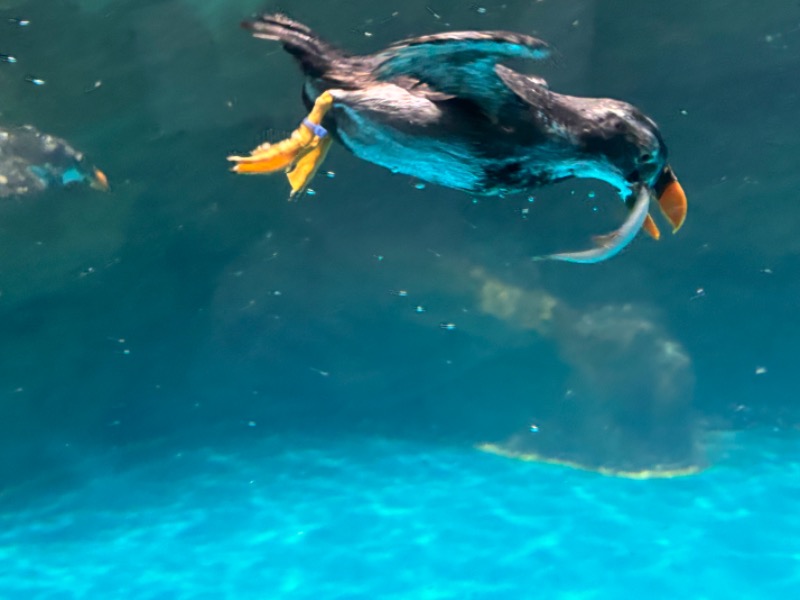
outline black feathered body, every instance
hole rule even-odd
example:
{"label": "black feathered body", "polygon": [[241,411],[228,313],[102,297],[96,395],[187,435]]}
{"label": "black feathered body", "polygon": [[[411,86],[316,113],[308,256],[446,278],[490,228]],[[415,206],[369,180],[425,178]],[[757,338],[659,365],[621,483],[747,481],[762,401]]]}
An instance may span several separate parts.
{"label": "black feathered body", "polygon": [[543,59],[549,54],[547,44],[532,37],[506,32],[459,32],[427,36],[401,42],[370,56],[351,56],[321,40],[309,28],[280,15],[266,15],[246,26],[258,37],[280,41],[298,61],[306,77],[302,95],[309,107],[322,92],[330,91],[335,101],[323,124],[356,156],[394,171],[448,187],[479,194],[496,195],[523,190],[574,177],[590,177],[605,180],[626,196],[632,183],[645,182],[664,166],[667,152],[654,123],[629,104],[615,100],[573,97],[552,92],[542,78],[518,73],[499,63],[510,58]]}

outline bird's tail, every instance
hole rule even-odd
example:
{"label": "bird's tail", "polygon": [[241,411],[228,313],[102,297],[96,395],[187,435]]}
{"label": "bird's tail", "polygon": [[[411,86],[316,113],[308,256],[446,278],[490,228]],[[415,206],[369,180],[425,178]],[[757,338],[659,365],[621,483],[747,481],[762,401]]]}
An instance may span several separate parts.
{"label": "bird's tail", "polygon": [[281,42],[285,50],[294,56],[300,63],[302,68],[307,76],[316,77],[321,77],[330,70],[334,61],[346,57],[342,51],[321,39],[308,27],[281,14],[264,14],[254,19],[242,22],[242,27],[252,32],[253,37]]}

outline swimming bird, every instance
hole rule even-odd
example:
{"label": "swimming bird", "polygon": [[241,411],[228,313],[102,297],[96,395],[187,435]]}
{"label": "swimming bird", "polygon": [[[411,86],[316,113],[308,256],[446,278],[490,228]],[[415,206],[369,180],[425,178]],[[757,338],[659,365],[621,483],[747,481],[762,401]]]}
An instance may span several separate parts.
{"label": "swimming bird", "polygon": [[85,156],[63,139],[41,132],[31,125],[16,127],[0,127],[0,197],[21,196],[42,191],[50,187],[58,186],[65,187],[84,184],[105,191],[109,189],[108,180],[103,172],[89,163]]}
{"label": "swimming bird", "polygon": [[598,236],[590,250],[553,254],[542,258],[584,263],[600,262],[620,252],[643,227],[656,240],[661,235],[649,212],[650,196],[654,196],[674,233],[683,225],[687,210],[686,196],[667,160],[667,147],[655,122],[629,103],[613,99],[576,97],[553,92],[541,77],[519,73],[500,63],[509,59],[544,60],[552,53],[548,44],[536,37],[505,31],[467,31],[442,33],[403,40],[371,55],[353,56],[326,42],[306,26],[281,14],[265,14],[241,24],[257,38],[277,41],[297,60],[304,74],[303,100],[310,112],[289,138],[274,144],[264,143],[245,156],[230,156],[234,172],[246,174],[286,172],[294,197],[304,192],[326,155],[334,138],[361,159],[428,182],[480,195],[502,196],[573,178],[595,178],[614,186],[630,211],[621,227],[608,235]]}

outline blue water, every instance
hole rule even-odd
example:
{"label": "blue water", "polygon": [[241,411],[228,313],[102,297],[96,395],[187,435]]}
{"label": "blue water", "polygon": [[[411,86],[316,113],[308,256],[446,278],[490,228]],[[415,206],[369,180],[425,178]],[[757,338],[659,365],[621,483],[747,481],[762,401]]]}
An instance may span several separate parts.
{"label": "blue water", "polygon": [[[0,599],[456,599],[707,600],[800,598],[800,382],[797,373],[800,283],[797,105],[800,93],[800,4],[798,0],[633,2],[406,0],[402,3],[239,0],[0,0],[0,130],[28,125],[67,142],[109,176],[110,192],[61,186],[0,202]],[[610,189],[571,182],[491,201],[405,177],[360,160],[336,143],[313,183],[314,193],[289,204],[285,177],[245,178],[230,173],[226,157],[287,136],[308,112],[301,100],[302,76],[287,53],[239,28],[255,11],[281,8],[351,53],[373,53],[405,37],[472,29],[509,29],[548,41],[555,60],[507,65],[547,79],[553,92],[630,101],[658,123],[690,203],[686,225],[656,242],[642,236],[611,261],[588,267],[530,260],[535,256],[579,248],[623,222],[624,208]],[[471,443],[520,439],[519,449],[614,468],[691,464],[707,456],[708,471],[680,479],[635,481],[481,453]]]}
{"label": "blue water", "polygon": [[36,501],[0,516],[0,598],[411,598],[416,599],[577,598],[791,598],[800,587],[800,437],[773,439],[748,433],[716,443],[717,464],[699,475],[679,479],[640,481],[612,478],[558,466],[527,463],[486,454],[467,447],[443,447],[384,439],[269,438],[224,451],[210,449],[160,452],[158,445],[148,449],[152,459],[127,468],[112,468],[96,457],[82,466],[86,482],[56,498]]}

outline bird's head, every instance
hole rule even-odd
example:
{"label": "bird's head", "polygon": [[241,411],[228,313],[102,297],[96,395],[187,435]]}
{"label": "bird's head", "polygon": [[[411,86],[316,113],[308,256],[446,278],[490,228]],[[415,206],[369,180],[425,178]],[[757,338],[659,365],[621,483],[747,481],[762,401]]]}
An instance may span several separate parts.
{"label": "bird's head", "polygon": [[[589,119],[581,137],[581,143],[584,150],[600,158],[619,188],[627,186],[632,189],[641,184],[646,185],[657,199],[662,212],[671,225],[674,233],[683,225],[687,211],[687,198],[667,160],[667,148],[655,122],[630,104],[613,100],[599,100],[591,108],[582,110],[584,118]],[[653,222],[649,221],[647,232],[657,238],[659,234]]]}

